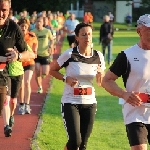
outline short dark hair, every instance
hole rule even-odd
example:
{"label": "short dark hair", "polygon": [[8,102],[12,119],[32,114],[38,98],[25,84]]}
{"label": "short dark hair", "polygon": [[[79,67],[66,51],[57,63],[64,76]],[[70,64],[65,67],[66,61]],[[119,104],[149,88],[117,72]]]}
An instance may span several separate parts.
{"label": "short dark hair", "polygon": [[30,27],[30,23],[29,19],[25,18],[21,18],[20,20],[19,18],[18,25],[20,26],[22,24],[28,24]]}
{"label": "short dark hair", "polygon": [[93,29],[92,25],[90,24],[85,23],[81,22],[83,23],[79,23],[76,27],[74,31],[77,37],[79,34],[79,32],[81,28],[86,27],[91,27]]}

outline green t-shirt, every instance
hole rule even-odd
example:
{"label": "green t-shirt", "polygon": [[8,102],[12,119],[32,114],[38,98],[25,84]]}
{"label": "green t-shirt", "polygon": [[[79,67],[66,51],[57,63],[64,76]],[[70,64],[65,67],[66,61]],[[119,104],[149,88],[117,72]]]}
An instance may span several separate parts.
{"label": "green t-shirt", "polygon": [[35,29],[31,31],[34,32],[36,35],[38,39],[38,44],[37,55],[39,56],[46,57],[44,56],[49,56],[49,52],[48,51],[50,39],[54,38],[53,37],[53,36],[50,30],[43,27],[43,28],[44,29],[40,30]]}
{"label": "green t-shirt", "polygon": [[[19,61],[16,61],[9,63],[9,75],[12,76],[18,76],[24,74],[24,70],[22,64],[23,63]],[[27,43],[27,47],[28,51],[32,51],[32,50],[28,44]]]}

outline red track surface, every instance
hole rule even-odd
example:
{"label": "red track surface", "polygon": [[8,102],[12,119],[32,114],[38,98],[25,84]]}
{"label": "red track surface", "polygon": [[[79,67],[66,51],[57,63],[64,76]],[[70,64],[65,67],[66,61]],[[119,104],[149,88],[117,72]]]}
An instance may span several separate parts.
{"label": "red track surface", "polygon": [[[0,150],[31,150],[30,145],[39,119],[39,113],[41,112],[46,96],[47,88],[49,88],[49,86],[50,76],[49,76],[44,79],[43,80],[43,93],[41,94],[36,93],[37,89],[37,83],[36,85],[34,74],[31,82],[32,90],[30,105],[32,110],[31,113],[32,114],[18,115],[18,106],[16,109],[14,117],[15,117],[15,124],[13,128],[12,136],[10,137],[5,137],[4,134],[4,128],[3,119],[4,118],[0,117]],[[60,51],[60,46],[62,45],[58,45],[56,49],[56,51],[54,56],[56,59]]]}

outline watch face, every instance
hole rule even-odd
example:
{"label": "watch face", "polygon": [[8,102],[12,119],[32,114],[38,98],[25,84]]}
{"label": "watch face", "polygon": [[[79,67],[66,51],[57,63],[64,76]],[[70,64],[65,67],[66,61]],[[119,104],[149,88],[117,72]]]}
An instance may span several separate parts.
{"label": "watch face", "polygon": [[19,54],[19,59],[23,58],[22,57],[22,54],[20,52]]}

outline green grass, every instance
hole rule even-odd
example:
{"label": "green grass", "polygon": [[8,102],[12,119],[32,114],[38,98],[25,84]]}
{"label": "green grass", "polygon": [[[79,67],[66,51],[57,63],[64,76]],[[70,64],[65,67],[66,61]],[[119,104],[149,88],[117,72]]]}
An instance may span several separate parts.
{"label": "green grass", "polygon": [[[114,28],[116,29],[117,28],[122,30],[126,30],[127,29],[127,25],[124,23],[114,23]],[[99,30],[100,26],[102,23],[103,22],[95,22],[93,23],[94,29]],[[137,23],[133,22],[131,27],[129,27],[133,30],[135,30],[135,24]]]}
{"label": "green grass", "polygon": [[[125,128],[122,115],[121,105],[118,104],[118,98],[111,95],[102,88],[98,87],[94,81],[96,92],[96,96],[98,104],[96,116],[93,130],[91,135],[89,139],[87,150],[130,150],[126,135]],[[46,101],[44,111],[41,117],[43,121],[40,131],[37,136],[38,137],[32,141],[36,142],[40,150],[63,150],[64,146],[67,141],[66,133],[63,124],[60,108],[61,97],[63,92],[64,83],[60,81],[53,78],[52,80],[49,98]],[[135,31],[117,31],[114,35],[113,54],[113,58],[115,58],[117,54],[121,51],[138,42],[139,38]],[[99,35],[98,31],[94,30],[93,35],[94,49],[101,50],[101,45],[99,45],[98,39]],[[68,44],[65,39],[62,51],[66,50],[68,48]],[[123,84],[121,78],[116,81],[123,88]],[[32,144],[32,150],[36,150],[35,144]],[[64,69],[61,69],[62,73],[64,73]],[[108,65],[106,65],[107,69],[108,69]]]}

